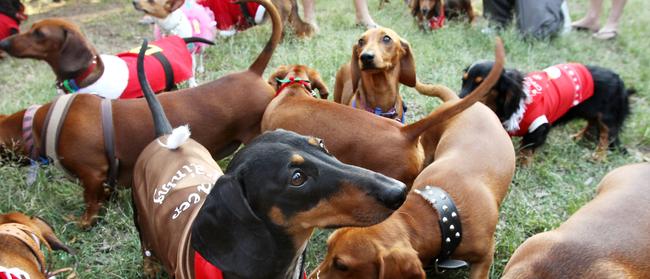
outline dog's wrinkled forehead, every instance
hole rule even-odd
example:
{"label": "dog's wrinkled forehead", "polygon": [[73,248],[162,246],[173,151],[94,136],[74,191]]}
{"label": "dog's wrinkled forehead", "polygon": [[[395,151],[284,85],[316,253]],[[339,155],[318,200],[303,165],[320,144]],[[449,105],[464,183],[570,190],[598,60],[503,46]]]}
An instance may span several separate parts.
{"label": "dog's wrinkled forehead", "polygon": [[476,62],[475,62],[469,66],[464,70],[466,74],[470,75],[471,76],[487,76],[487,75],[494,65],[493,61],[484,60],[480,60]]}
{"label": "dog's wrinkled forehead", "polygon": [[77,26],[72,23],[59,18],[48,18],[50,19],[45,19],[38,21],[33,24],[31,28],[32,30],[45,27],[56,27],[67,30],[73,31],[80,32],[80,30]]}
{"label": "dog's wrinkled forehead", "polygon": [[399,35],[393,30],[389,28],[381,27],[377,27],[368,30],[361,35],[359,39],[360,41],[369,42],[377,42],[381,40],[386,36],[387,36],[393,40],[391,41],[400,41],[401,39]]}
{"label": "dog's wrinkled forehead", "polygon": [[314,155],[325,154],[329,155],[322,140],[314,137],[305,136],[289,131],[281,129],[264,133],[256,138],[240,151],[236,153],[229,167],[234,167],[245,158],[265,156],[276,159],[281,159],[285,156],[290,157],[295,153],[292,151],[299,150]]}

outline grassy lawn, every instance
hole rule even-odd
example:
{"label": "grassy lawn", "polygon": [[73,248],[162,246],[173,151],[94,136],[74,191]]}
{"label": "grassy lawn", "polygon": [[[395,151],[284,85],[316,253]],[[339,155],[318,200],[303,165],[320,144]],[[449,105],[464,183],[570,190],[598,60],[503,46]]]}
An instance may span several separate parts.
{"label": "grassy lawn", "polygon": [[[598,183],[607,172],[624,164],[650,160],[650,61],[647,48],[650,44],[650,4],[646,1],[628,1],[617,40],[605,42],[594,40],[589,34],[575,33],[550,41],[530,43],[524,42],[511,30],[502,34],[507,50],[507,66],[526,71],[541,69],[549,65],[570,61],[601,65],[613,69],[621,75],[628,85],[639,91],[631,100],[632,112],[622,133],[622,140],[629,153],[610,152],[607,162],[596,162],[590,159],[595,146],[592,142],[574,142],[568,137],[584,126],[585,122],[575,121],[552,130],[545,146],[540,149],[531,167],[518,169],[503,206],[497,232],[497,247],[491,278],[498,278],[510,255],[527,237],[556,227],[593,197]],[[114,201],[107,206],[97,225],[88,231],[80,231],[72,219],[83,212],[82,189],[77,183],[66,180],[60,172],[50,167],[38,168],[36,183],[30,186],[25,184],[28,168],[4,162],[0,167],[0,212],[19,211],[43,217],[51,223],[60,237],[77,252],[73,257],[57,252],[52,258],[55,267],[74,266],[81,278],[138,278],[142,268],[138,236],[133,224],[130,190],[121,190]],[[430,33],[419,32],[402,0],[394,0],[379,12],[377,0],[370,0],[370,10],[375,20],[381,25],[393,28],[410,43],[416,59],[419,79],[431,83],[442,83],[458,91],[463,68],[479,59],[493,59],[493,38],[480,33],[484,23],[471,27],[463,23],[452,23],[442,30]],[[320,33],[311,40],[299,40],[289,35],[279,47],[266,73],[270,73],[277,65],[295,63],[306,64],[319,70],[333,92],[335,71],[351,56],[351,47],[364,30],[355,26],[352,0],[321,0],[316,4]],[[129,1],[73,0],[52,10],[49,6],[33,7],[30,21],[22,27],[26,28],[35,20],[53,16],[70,17],[79,24],[101,53],[114,53],[138,46],[143,36],[151,37],[150,27],[135,24],[141,15],[133,9]],[[48,102],[54,95],[54,75],[45,63],[28,60],[7,59],[0,62],[0,114],[8,114],[33,104]],[[246,31],[232,38],[219,40],[216,46],[208,49],[205,74],[198,77],[200,81],[211,80],[230,72],[245,69],[261,50],[271,27],[267,25]],[[439,103],[434,99],[418,95],[413,89],[403,88],[402,93],[408,106],[407,121],[412,122],[432,111]],[[325,241],[330,231],[317,231],[309,247],[308,270],[312,270],[325,253]],[[588,4],[587,0],[569,1],[573,18],[584,16]],[[609,0],[605,3],[604,11],[608,11]],[[241,92],[243,99],[248,92]]]}

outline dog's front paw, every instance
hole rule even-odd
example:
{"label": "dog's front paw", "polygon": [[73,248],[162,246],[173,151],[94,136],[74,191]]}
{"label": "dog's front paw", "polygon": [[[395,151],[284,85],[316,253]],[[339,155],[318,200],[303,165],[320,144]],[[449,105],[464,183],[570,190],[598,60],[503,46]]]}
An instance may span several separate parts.
{"label": "dog's front paw", "polygon": [[592,155],[592,159],[596,161],[597,162],[603,162],[607,160],[607,150],[605,149],[597,149]]}
{"label": "dog's front paw", "polygon": [[519,152],[519,153],[517,157],[517,163],[522,167],[529,167],[532,165],[533,161],[533,151],[529,149],[524,149]]}
{"label": "dog's front paw", "polygon": [[159,264],[150,257],[145,256],[143,259],[143,273],[145,278],[156,278],[156,277],[162,270],[160,264]]}

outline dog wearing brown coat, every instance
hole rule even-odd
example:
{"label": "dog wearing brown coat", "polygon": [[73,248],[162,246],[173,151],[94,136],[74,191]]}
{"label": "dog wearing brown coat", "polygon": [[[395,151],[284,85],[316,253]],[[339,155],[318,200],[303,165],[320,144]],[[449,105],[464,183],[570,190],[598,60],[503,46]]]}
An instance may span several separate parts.
{"label": "dog wearing brown coat", "polygon": [[[273,97],[273,88],[262,78],[262,74],[281,38],[281,24],[279,15],[269,0],[251,0],[265,6],[270,13],[273,24],[273,32],[263,51],[251,65],[248,70],[227,75],[214,81],[192,88],[160,94],[159,99],[168,114],[173,125],[188,124],[197,129],[192,138],[207,148],[213,157],[220,159],[234,152],[241,144],[249,141],[260,133],[260,121],[267,105]],[[109,161],[105,153],[100,106],[100,98],[87,94],[80,94],[71,105],[67,117],[63,122],[57,150],[63,167],[80,179],[84,189],[85,212],[80,222],[83,227],[89,226],[110,194],[103,185],[108,176]],[[130,186],[132,181],[132,171],[138,155],[153,138],[153,128],[148,108],[145,99],[112,101],[115,136],[115,152],[119,162],[118,185]],[[25,109],[13,114],[0,116],[0,144],[23,153],[22,125]],[[45,104],[35,114],[33,127],[35,142],[39,142],[45,117],[51,104]]]}
{"label": "dog wearing brown coat", "polygon": [[[424,267],[434,266],[446,259],[457,259],[469,262],[471,267],[470,278],[488,278],[489,269],[492,264],[495,244],[494,234],[498,220],[499,207],[506,194],[515,171],[515,153],[511,140],[501,127],[498,118],[484,104],[476,103],[456,116],[426,130],[420,139],[426,154],[425,164],[430,163],[417,177],[404,205],[383,223],[367,228],[346,228],[335,231],[328,240],[328,253],[324,260],[312,274],[310,278],[425,278]],[[452,213],[450,219],[460,218],[460,224],[455,227],[446,222],[444,212],[440,212],[421,193],[428,191],[432,187],[439,187],[446,196],[438,198],[437,202],[442,203],[446,198],[454,201],[457,211]],[[423,94],[439,96],[446,102],[459,99],[455,93],[446,87],[418,84],[415,88]],[[443,248],[447,237],[459,238],[459,246],[449,249]],[[450,227],[451,235],[445,235],[442,230],[443,224]]]}
{"label": "dog wearing brown coat", "polygon": [[596,197],[581,208],[557,229],[532,236],[515,250],[504,270],[503,279],[544,278],[565,278],[569,279],[586,278],[650,278],[650,255],[648,248],[650,244],[650,211],[648,207],[650,203],[650,163],[640,163],[620,167],[607,174],[599,184]]}

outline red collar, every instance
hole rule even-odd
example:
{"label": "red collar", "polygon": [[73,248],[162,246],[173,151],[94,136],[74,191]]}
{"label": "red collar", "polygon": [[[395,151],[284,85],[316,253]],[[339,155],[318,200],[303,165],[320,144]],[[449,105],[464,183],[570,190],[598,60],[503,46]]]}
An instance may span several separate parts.
{"label": "red collar", "polygon": [[441,3],[440,10],[440,16],[436,17],[433,17],[433,18],[429,20],[429,26],[432,30],[439,29],[443,27],[445,21],[445,17],[444,4]]}
{"label": "red collar", "polygon": [[98,55],[94,55],[92,60],[90,64],[84,72],[80,75],[73,79],[68,79],[58,83],[58,87],[67,92],[68,93],[75,93],[81,88],[80,85],[95,69],[97,66]]}
{"label": "red collar", "polygon": [[287,79],[282,79],[276,78],[276,81],[282,84],[278,90],[276,92],[275,96],[276,98],[279,94],[281,92],[286,88],[294,84],[299,84],[303,86],[307,91],[311,93],[310,86],[310,81],[308,80],[303,79],[299,78],[291,77]]}

